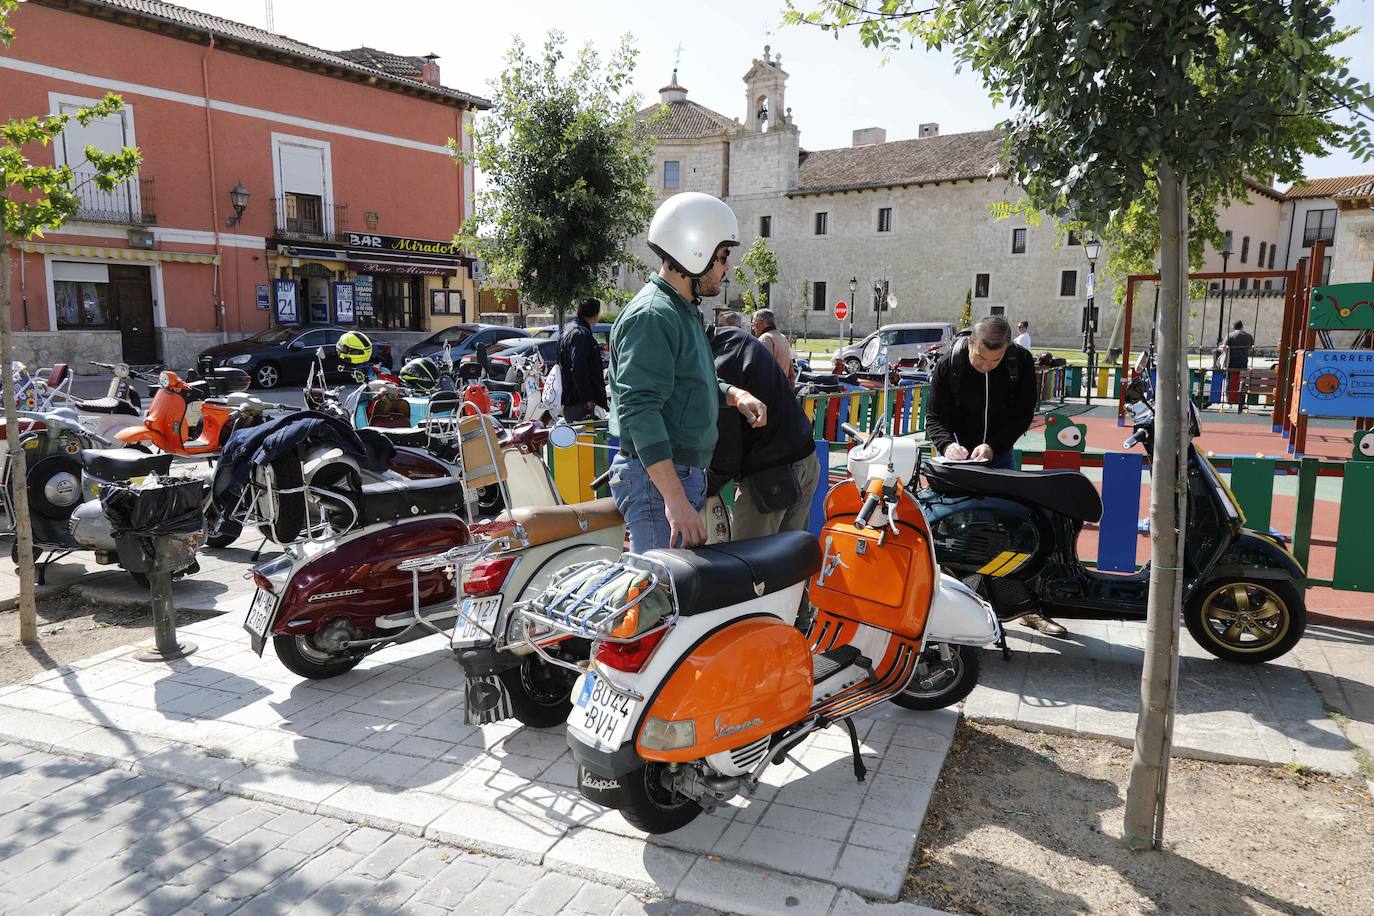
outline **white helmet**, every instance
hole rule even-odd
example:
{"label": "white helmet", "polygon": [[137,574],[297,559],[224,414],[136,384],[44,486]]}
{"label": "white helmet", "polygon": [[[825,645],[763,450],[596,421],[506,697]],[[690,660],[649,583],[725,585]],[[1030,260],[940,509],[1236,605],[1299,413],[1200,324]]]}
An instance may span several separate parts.
{"label": "white helmet", "polygon": [[654,252],[690,277],[702,277],[710,268],[716,249],[722,245],[739,245],[739,231],[737,218],[727,204],[712,195],[698,192],[683,192],[670,197],[658,208],[649,227],[648,244]]}

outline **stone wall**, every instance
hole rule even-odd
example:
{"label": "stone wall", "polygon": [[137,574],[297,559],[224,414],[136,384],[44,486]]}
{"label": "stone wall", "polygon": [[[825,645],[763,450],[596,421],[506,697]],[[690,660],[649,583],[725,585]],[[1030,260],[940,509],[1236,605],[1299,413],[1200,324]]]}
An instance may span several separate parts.
{"label": "stone wall", "polygon": [[67,363],[76,374],[94,374],[102,371],[91,365],[90,360],[112,363],[120,362],[122,349],[121,336],[118,331],[91,331],[67,330],[55,332],[20,331],[13,334],[14,358],[33,368],[48,367],[58,363]]}

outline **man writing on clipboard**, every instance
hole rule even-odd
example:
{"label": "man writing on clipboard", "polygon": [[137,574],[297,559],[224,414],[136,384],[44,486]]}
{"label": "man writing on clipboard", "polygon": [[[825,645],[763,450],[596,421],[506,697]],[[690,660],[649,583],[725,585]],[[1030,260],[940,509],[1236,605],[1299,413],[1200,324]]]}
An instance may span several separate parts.
{"label": "man writing on clipboard", "polygon": [[[991,468],[1014,469],[1013,444],[1028,430],[1038,403],[1038,389],[1032,354],[1012,341],[1011,329],[1004,317],[995,315],[979,319],[966,340],[960,340],[937,364],[931,377],[931,401],[927,416],[926,431],[938,454],[948,460],[970,460],[984,462]],[[1061,625],[1035,613],[1022,618],[1026,624],[1046,635],[1063,636],[1068,632]]]}

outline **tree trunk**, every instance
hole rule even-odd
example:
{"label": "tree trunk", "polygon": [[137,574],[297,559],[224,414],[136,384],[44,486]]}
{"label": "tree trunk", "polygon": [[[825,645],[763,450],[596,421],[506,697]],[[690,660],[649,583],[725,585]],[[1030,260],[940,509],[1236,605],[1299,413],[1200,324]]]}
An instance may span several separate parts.
{"label": "tree trunk", "polygon": [[0,376],[4,377],[0,395],[3,399],[6,440],[11,468],[14,533],[18,555],[20,643],[32,644],[37,643],[36,582],[31,519],[29,514],[25,458],[19,440],[12,366],[13,355],[11,325],[11,245],[7,235],[0,235]]}
{"label": "tree trunk", "polygon": [[1187,287],[1187,181],[1176,176],[1168,160],[1160,161],[1161,294],[1158,324],[1158,371],[1151,479],[1151,561],[1147,629],[1141,684],[1141,697],[1124,820],[1124,840],[1131,849],[1158,849],[1162,843],[1169,760],[1177,690],[1180,609],[1182,597],[1183,533],[1186,529],[1187,461],[1189,434],[1185,377],[1185,295]]}

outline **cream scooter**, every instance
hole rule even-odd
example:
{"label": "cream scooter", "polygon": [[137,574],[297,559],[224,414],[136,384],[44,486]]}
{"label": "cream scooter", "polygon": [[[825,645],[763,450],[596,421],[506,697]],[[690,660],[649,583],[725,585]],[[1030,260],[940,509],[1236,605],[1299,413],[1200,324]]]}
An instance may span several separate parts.
{"label": "cream scooter", "polygon": [[925,519],[907,489],[916,474],[920,454],[914,440],[872,435],[848,454],[849,479],[833,487],[825,500],[826,522],[818,540],[805,531],[686,550],[659,550],[568,568],[521,610],[529,645],[551,664],[567,664],[542,648],[553,635],[591,640],[592,660],[575,683],[567,731],[583,796],[620,811],[631,824],[652,834],[679,829],[705,810],[756,787],[765,769],[811,733],[843,721],[849,729],[859,778],[864,774],[851,717],[887,700],[912,709],[935,709],[958,702],[975,686],[979,671],[978,646],[996,642],[1001,629],[991,607],[957,579],[939,573]]}

